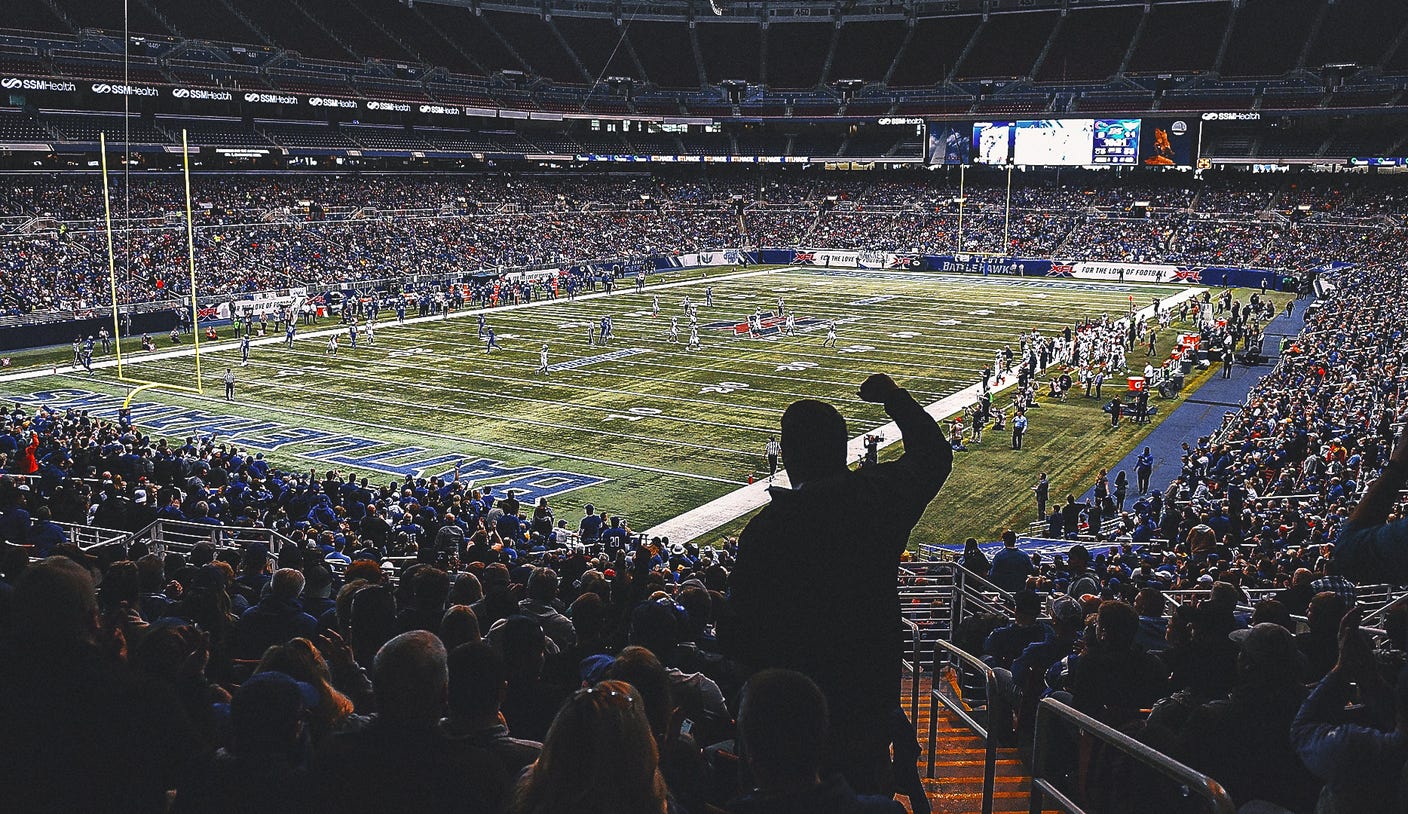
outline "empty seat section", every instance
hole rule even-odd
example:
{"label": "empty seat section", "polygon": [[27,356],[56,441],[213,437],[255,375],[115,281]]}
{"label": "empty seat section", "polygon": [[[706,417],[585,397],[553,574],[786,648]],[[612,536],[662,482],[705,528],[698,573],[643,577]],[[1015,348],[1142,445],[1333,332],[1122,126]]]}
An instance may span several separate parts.
{"label": "empty seat section", "polygon": [[217,0],[196,3],[189,0],[148,0],[151,6],[176,28],[185,37],[227,42],[258,42],[259,38],[243,21]]}
{"label": "empty seat section", "polygon": [[1164,72],[1209,70],[1214,66],[1221,40],[1230,16],[1230,5],[1225,3],[1166,3],[1154,5],[1128,67],[1130,72]]}
{"label": "empty seat section", "polygon": [[1238,14],[1222,70],[1223,76],[1278,76],[1293,69],[1306,41],[1311,26],[1324,0],[1248,0]]}
{"label": "empty seat section", "polygon": [[418,56],[432,64],[462,72],[477,73],[474,64],[439,30],[418,13],[419,8],[409,8],[403,3],[392,0],[357,0],[357,7],[366,15],[374,16],[382,25],[395,34]]}
{"label": "empty seat section", "polygon": [[535,73],[562,81],[580,83],[584,81],[584,77],[551,28],[549,23],[532,14],[485,12],[484,19],[490,28],[496,29],[519,55],[529,63]]}
{"label": "empty seat section", "polygon": [[1029,75],[1037,57],[1045,45],[1059,16],[1056,12],[1039,12],[1035,13],[1008,13],[991,15],[957,73],[959,78],[1003,77],[1021,77]]}
{"label": "empty seat section", "polygon": [[[59,0],[59,5],[80,28],[96,28],[119,32],[124,30],[124,3],[110,0]],[[143,6],[135,1],[127,4],[127,21],[126,30],[134,34],[145,34],[168,35],[172,33]],[[43,5],[37,0],[20,0],[7,4],[7,15],[11,5]]]}
{"label": "empty seat section", "polygon": [[299,0],[300,4],[339,39],[360,56],[396,60],[413,60],[413,55],[388,35],[366,15],[360,12],[356,4],[342,0]]}
{"label": "empty seat section", "polygon": [[1143,13],[1142,9],[1135,6],[1071,11],[1065,19],[1037,74],[1037,80],[1052,81],[1103,80],[1116,73]]}
{"label": "empty seat section", "polygon": [[767,86],[777,88],[810,88],[818,84],[830,48],[834,26],[827,23],[790,23],[786,24],[773,24],[765,33],[767,40],[767,75],[765,79]]}
{"label": "empty seat section", "polygon": [[681,22],[636,21],[629,26],[628,38],[643,66],[649,81],[666,88],[698,88],[700,83],[687,23]]}
{"label": "empty seat section", "polygon": [[696,29],[700,51],[708,80],[715,83],[726,80],[745,80],[749,82],[758,82],[760,77],[760,27],[755,23],[700,23]]}
{"label": "empty seat section", "polygon": [[894,86],[931,86],[944,81],[952,71],[955,63],[980,23],[980,18],[973,16],[936,19],[920,19],[916,25],[914,34],[896,66],[890,84]]}
{"label": "empty seat section", "polygon": [[828,78],[831,82],[835,80],[856,79],[871,82],[883,80],[893,61],[904,38],[906,28],[902,20],[871,22],[845,22],[840,31]]}
{"label": "empty seat section", "polygon": [[40,2],[17,2],[8,4],[3,27],[26,31],[51,32],[69,32],[69,27],[51,11],[48,6]]}
{"label": "empty seat section", "polygon": [[612,20],[555,15],[553,22],[593,80],[599,77],[626,77],[643,80],[624,39],[628,29],[624,24],[618,27]]}
{"label": "empty seat section", "polygon": [[523,64],[508,51],[501,42],[469,8],[458,6],[445,6],[434,3],[421,3],[414,10],[445,35],[460,45],[489,74],[500,70],[523,70]]}
{"label": "empty seat section", "polygon": [[310,58],[345,59],[354,55],[327,34],[306,15],[283,0],[229,0],[242,12],[251,19],[253,23],[276,41],[280,45]]}
{"label": "empty seat section", "polygon": [[1337,0],[1330,7],[1307,57],[1307,67],[1314,69],[1328,64],[1353,63],[1368,67],[1377,66],[1383,61],[1392,39],[1408,22],[1408,3],[1373,0]]}

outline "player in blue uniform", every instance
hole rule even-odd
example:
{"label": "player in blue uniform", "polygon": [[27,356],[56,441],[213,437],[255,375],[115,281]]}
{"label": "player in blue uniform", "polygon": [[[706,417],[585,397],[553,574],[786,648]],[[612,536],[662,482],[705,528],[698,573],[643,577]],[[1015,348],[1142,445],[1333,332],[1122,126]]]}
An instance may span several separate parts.
{"label": "player in blue uniform", "polygon": [[494,349],[501,349],[496,340],[496,333],[492,327],[487,327],[487,334],[486,353],[490,352]]}
{"label": "player in blue uniform", "polygon": [[240,348],[242,360],[242,366],[248,366],[248,361],[251,341],[248,334],[244,334],[240,340]]}
{"label": "player in blue uniform", "polygon": [[294,340],[297,328],[297,322],[291,319],[287,323],[285,329],[285,344],[287,348],[292,348],[294,344]]}

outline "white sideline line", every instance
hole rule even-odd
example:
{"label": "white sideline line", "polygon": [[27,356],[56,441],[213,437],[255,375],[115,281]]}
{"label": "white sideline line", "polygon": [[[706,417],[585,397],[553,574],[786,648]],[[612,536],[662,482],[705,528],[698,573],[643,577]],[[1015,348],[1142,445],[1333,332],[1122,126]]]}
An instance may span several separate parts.
{"label": "white sideline line", "polygon": [[[378,324],[378,330],[449,319],[459,319],[483,313],[487,314],[560,304],[569,302],[564,294],[556,299],[536,299],[531,302],[497,306],[490,308],[461,309],[446,316],[442,315],[408,318],[404,322],[390,321]],[[683,280],[646,287],[646,291],[668,289],[726,280],[742,279],[773,274],[789,270],[794,267],[780,267],[761,270]],[[123,363],[127,366],[134,366],[147,361],[157,361],[193,355],[197,349],[193,346],[136,355],[129,352]],[[77,368],[67,363],[53,365],[51,369],[40,368],[0,376],[0,383],[33,379],[73,372]],[[346,333],[346,325],[338,320],[336,327],[313,330],[308,332],[299,331],[296,338],[314,338]],[[636,293],[633,285],[619,287],[610,293],[604,292],[576,295],[575,301]],[[238,349],[238,341],[230,340],[206,345],[202,350],[216,351]],[[251,340],[251,347],[283,343],[285,337],[272,335]],[[114,358],[91,364],[95,370],[116,367],[118,361]],[[58,368],[70,368],[64,372]]]}
{"label": "white sideline line", "polygon": [[[770,500],[767,490],[772,485],[788,487],[787,479],[783,475],[773,484],[759,480],[645,530],[646,535],[668,537],[672,543],[692,541],[723,525],[767,504]],[[958,412],[977,399],[981,391],[981,384],[975,384],[926,406],[925,411],[940,421]],[[894,421],[849,440],[847,451],[847,461],[855,460],[865,452],[864,440],[867,434],[883,433],[885,439],[879,446],[886,447],[900,440],[899,430]],[[1203,288],[1189,288],[1161,301],[1166,309],[1203,293]],[[1007,383],[992,387],[993,394],[1015,386],[1017,379],[1014,375]],[[1152,305],[1136,311],[1135,317],[1152,315]]]}

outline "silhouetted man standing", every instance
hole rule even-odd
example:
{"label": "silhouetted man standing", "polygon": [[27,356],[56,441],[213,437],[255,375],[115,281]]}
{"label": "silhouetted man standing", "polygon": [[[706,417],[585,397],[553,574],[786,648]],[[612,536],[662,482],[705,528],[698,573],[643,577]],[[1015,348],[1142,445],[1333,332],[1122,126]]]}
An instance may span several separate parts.
{"label": "silhouetted man standing", "polygon": [[860,386],[861,399],[883,405],[900,429],[905,452],[899,459],[852,471],[847,466],[848,433],[845,420],[833,406],[814,400],[795,401],[782,416],[781,450],[792,488],[771,488],[772,502],[751,521],[739,537],[737,565],[731,577],[732,624],[720,633],[736,658],[753,669],[778,667],[796,670],[814,679],[826,695],[833,715],[826,767],[841,771],[858,793],[888,792],[890,723],[900,690],[903,646],[896,573],[911,531],[952,470],[952,451],[935,420],[904,390],[883,374],[872,375]]}

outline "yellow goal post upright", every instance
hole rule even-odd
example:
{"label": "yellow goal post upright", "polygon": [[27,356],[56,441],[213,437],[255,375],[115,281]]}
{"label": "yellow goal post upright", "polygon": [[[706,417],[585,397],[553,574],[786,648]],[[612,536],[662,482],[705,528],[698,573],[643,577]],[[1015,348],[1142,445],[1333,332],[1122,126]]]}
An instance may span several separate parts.
{"label": "yellow goal post upright", "polygon": [[[182,129],[182,147],[187,243],[187,267],[189,278],[189,303],[194,341],[195,386],[155,381],[128,376],[124,366],[121,340],[119,298],[117,286],[108,164],[105,133],[100,132],[100,161],[103,186],[105,223],[108,257],[111,306],[114,329],[118,381],[135,386],[124,400],[124,408],[130,405],[131,400],[138,392],[149,389],[164,389],[203,395],[203,381],[201,366],[199,313],[196,282],[193,212],[191,196],[190,167],[188,132]],[[127,228],[130,237],[130,210]]]}

